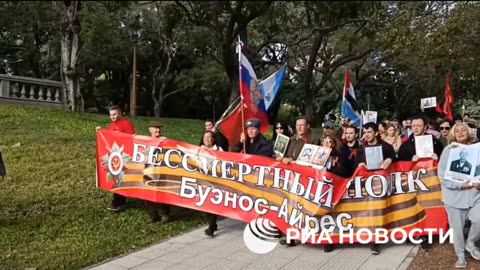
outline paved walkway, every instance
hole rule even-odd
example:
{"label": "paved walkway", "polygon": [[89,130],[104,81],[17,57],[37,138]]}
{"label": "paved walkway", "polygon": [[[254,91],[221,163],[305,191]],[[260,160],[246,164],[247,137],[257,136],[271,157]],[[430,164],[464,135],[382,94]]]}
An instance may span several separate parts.
{"label": "paved walkway", "polygon": [[216,233],[216,237],[212,239],[204,235],[204,230],[207,226],[125,256],[113,259],[89,268],[91,270],[123,270],[127,269],[142,270],[183,269],[187,270],[202,269],[259,269],[263,270],[274,269],[322,269],[329,270],[333,269],[364,270],[406,270],[413,259],[418,248],[412,245],[387,245],[382,247],[380,255],[372,255],[368,246],[343,246],[330,253],[324,253],[322,247],[309,245],[301,245],[291,248],[279,245],[271,252],[265,255],[259,255],[249,251],[243,242],[243,231],[246,224],[229,218],[218,222],[219,229]]}

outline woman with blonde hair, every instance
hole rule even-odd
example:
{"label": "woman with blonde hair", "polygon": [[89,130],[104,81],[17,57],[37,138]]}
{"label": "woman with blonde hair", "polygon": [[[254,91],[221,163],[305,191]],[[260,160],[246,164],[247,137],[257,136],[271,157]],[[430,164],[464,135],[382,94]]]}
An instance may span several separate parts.
{"label": "woman with blonde hair", "polygon": [[[451,142],[468,145],[473,143],[474,139],[467,125],[461,122],[454,125],[448,136],[450,144],[445,147],[442,153],[438,166],[438,175],[441,181],[442,187],[443,201],[447,212],[449,225],[453,232],[453,243],[455,252],[457,256],[457,260],[455,266],[457,268],[466,268],[465,251],[466,249],[475,260],[480,260],[480,252],[474,244],[480,237],[480,184],[473,184],[469,182],[459,182],[445,179],[445,173],[448,168],[448,162],[450,151],[453,148]],[[465,242],[463,230],[467,218],[472,222],[467,240]]]}
{"label": "woman with blonde hair", "polygon": [[401,136],[402,135],[404,131],[402,126],[401,124],[397,122],[396,124],[392,124],[395,126],[396,130],[396,136],[397,134],[400,138]]}
{"label": "woman with blonde hair", "polygon": [[386,126],[386,130],[385,135],[383,138],[383,140],[393,146],[395,153],[397,153],[402,143],[402,141],[397,131],[397,127],[391,123]]}
{"label": "woman with blonde hair", "polygon": [[385,121],[378,123],[378,131],[380,139],[382,139],[383,140],[386,135],[387,122]]}

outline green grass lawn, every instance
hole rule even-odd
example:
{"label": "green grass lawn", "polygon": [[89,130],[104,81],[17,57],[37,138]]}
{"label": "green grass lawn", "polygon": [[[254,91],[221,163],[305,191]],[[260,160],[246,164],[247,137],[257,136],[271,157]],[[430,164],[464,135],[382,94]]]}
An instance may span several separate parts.
{"label": "green grass lawn", "polygon": [[[205,223],[206,219],[203,214],[187,209],[175,208],[173,213],[175,221],[167,224],[151,224],[142,202],[136,201],[130,202],[126,211],[116,214],[109,212],[106,208],[111,201],[112,195],[95,187],[95,151],[96,145],[95,126],[100,125],[106,127],[110,121],[108,115],[80,114],[56,110],[15,106],[0,105],[0,145],[6,165],[8,177],[7,181],[0,182],[0,269],[24,269],[28,267],[35,267],[39,270],[48,269],[77,269],[94,264],[106,259],[135,250],[162,240]],[[203,122],[196,120],[174,119],[161,119],[165,123],[164,134],[170,138],[197,144],[203,128]],[[148,135],[147,125],[151,118],[139,117],[132,119],[138,134]],[[21,147],[11,147],[17,143],[21,143]]]}

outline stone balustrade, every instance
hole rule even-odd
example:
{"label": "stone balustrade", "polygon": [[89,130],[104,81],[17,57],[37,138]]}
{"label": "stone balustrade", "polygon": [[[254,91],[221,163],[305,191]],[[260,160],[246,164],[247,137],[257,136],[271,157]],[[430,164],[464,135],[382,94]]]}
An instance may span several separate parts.
{"label": "stone balustrade", "polygon": [[16,104],[35,105],[48,106],[61,107],[63,106],[61,94],[62,88],[62,82],[18,76],[12,76],[4,74],[0,74],[0,102],[5,103]]}

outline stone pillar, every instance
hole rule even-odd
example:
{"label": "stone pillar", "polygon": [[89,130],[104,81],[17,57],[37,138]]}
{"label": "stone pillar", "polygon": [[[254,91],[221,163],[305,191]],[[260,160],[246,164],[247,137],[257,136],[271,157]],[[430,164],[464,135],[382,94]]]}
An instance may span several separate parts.
{"label": "stone pillar", "polygon": [[6,80],[0,80],[0,97],[10,97],[10,81]]}

